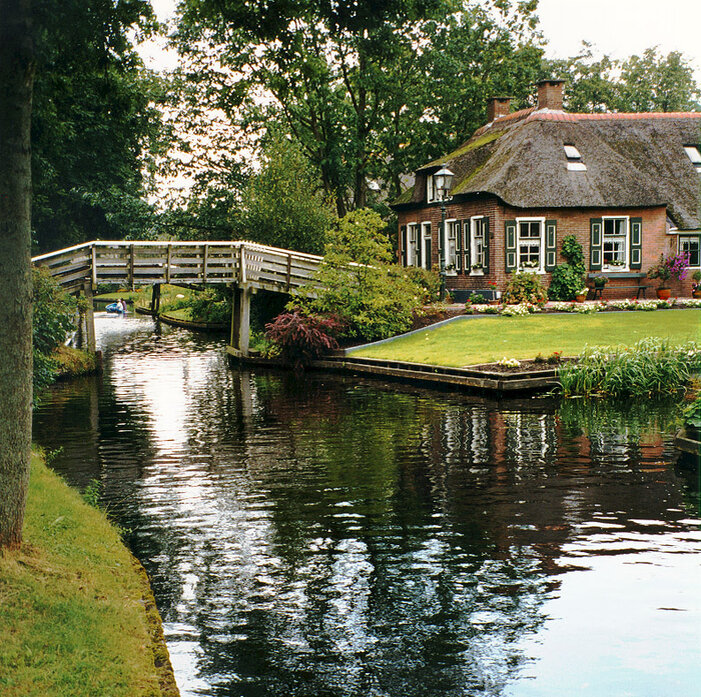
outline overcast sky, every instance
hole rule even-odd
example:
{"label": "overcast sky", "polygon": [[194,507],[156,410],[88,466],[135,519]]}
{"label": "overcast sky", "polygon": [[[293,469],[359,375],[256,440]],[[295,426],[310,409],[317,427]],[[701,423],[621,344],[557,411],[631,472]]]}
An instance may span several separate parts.
{"label": "overcast sky", "polygon": [[[693,61],[697,82],[701,83],[701,0],[539,0],[540,25],[548,45],[546,56],[553,58],[564,58],[578,54],[583,40],[593,43],[598,51],[616,58],[625,58],[634,54],[641,54],[647,47],[658,46],[663,54],[677,50]],[[144,47],[142,53],[154,68],[173,68],[176,61],[175,55],[166,56],[160,49]],[[172,17],[177,0],[151,0],[159,19],[164,21]]]}

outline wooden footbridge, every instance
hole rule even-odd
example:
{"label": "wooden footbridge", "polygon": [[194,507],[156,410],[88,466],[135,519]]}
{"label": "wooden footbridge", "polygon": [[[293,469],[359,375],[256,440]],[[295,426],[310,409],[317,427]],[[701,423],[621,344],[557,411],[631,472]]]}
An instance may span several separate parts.
{"label": "wooden footbridge", "polygon": [[161,284],[187,285],[226,284],[234,291],[229,352],[233,356],[248,356],[250,320],[250,297],[257,289],[293,294],[304,288],[307,292],[323,257],[242,241],[178,242],[148,242],[94,241],[32,258],[34,265],[47,268],[62,288],[74,293],[83,293],[88,301],[85,320],[88,348],[95,351],[95,336],[92,297],[98,283],[110,283],[134,290],[138,286],[153,286],[151,310],[158,311]]}

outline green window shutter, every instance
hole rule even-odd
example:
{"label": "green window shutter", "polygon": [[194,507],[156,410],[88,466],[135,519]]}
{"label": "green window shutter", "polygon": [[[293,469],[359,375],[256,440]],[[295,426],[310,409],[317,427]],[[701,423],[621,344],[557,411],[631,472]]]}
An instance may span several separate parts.
{"label": "green window shutter", "polygon": [[462,256],[462,224],[457,221],[452,225],[456,225],[458,229],[456,233],[455,252],[456,252],[455,261],[455,267],[457,273],[463,273]]}
{"label": "green window shutter", "polygon": [[544,267],[545,271],[553,271],[557,265],[557,220],[546,220],[545,225],[545,263]]}
{"label": "green window shutter", "polygon": [[418,225],[416,229],[416,249],[415,253],[416,257],[415,262],[415,266],[420,267],[422,266],[422,257],[423,235],[423,231],[421,225]]}
{"label": "green window shutter", "polygon": [[642,218],[630,218],[630,269],[641,269],[642,265]]}
{"label": "green window shutter", "polygon": [[505,223],[505,263],[506,273],[511,272],[516,270],[517,264],[517,253],[516,230],[516,221],[512,220],[511,221],[507,220]]}
{"label": "green window shutter", "polygon": [[407,241],[408,243],[407,234],[407,226],[400,226],[400,242],[401,262],[402,266],[406,267],[407,261]]}
{"label": "green window shutter", "polygon": [[440,257],[442,253],[443,248],[444,236],[444,227],[443,223],[438,223],[438,234],[437,245],[439,256],[439,266],[440,264]]}
{"label": "green window shutter", "polygon": [[485,217],[484,220],[484,257],[483,270],[484,274],[489,274],[489,264],[490,256],[489,252],[490,248],[490,237],[489,222],[489,218]]}
{"label": "green window shutter", "polygon": [[464,261],[463,270],[466,275],[470,273],[471,269],[471,250],[470,227],[470,219],[466,219],[462,221],[461,228],[461,234],[463,245],[463,251]]}
{"label": "green window shutter", "polygon": [[426,251],[425,268],[429,270],[432,268],[432,241],[430,237],[426,242]]}
{"label": "green window shutter", "polygon": [[601,218],[592,218],[590,221],[590,270],[594,271],[602,269],[603,245],[603,222]]}

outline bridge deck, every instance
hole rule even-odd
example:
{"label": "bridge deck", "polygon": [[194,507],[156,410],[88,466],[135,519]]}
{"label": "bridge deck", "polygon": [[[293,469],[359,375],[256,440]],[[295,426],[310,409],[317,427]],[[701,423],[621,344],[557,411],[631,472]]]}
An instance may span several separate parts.
{"label": "bridge deck", "polygon": [[323,257],[242,241],[180,242],[148,242],[94,241],[32,258],[34,265],[46,267],[62,288],[69,290],[79,290],[87,284],[112,283],[130,287],[167,283],[182,284],[231,283],[252,288],[291,293],[312,283],[314,274]]}

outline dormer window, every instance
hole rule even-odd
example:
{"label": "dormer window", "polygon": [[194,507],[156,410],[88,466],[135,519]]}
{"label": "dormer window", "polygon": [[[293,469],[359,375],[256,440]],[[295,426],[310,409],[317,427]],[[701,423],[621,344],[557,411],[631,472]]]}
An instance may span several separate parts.
{"label": "dormer window", "polygon": [[701,153],[698,146],[684,146],[685,151],[695,168],[697,172],[701,172]]}
{"label": "dormer window", "polygon": [[438,200],[433,173],[426,176],[426,198],[428,203],[434,202]]}
{"label": "dormer window", "polygon": [[587,169],[586,165],[582,162],[582,158],[577,148],[571,144],[565,144],[564,147],[565,155],[567,159],[567,169],[570,171],[586,171]]}

